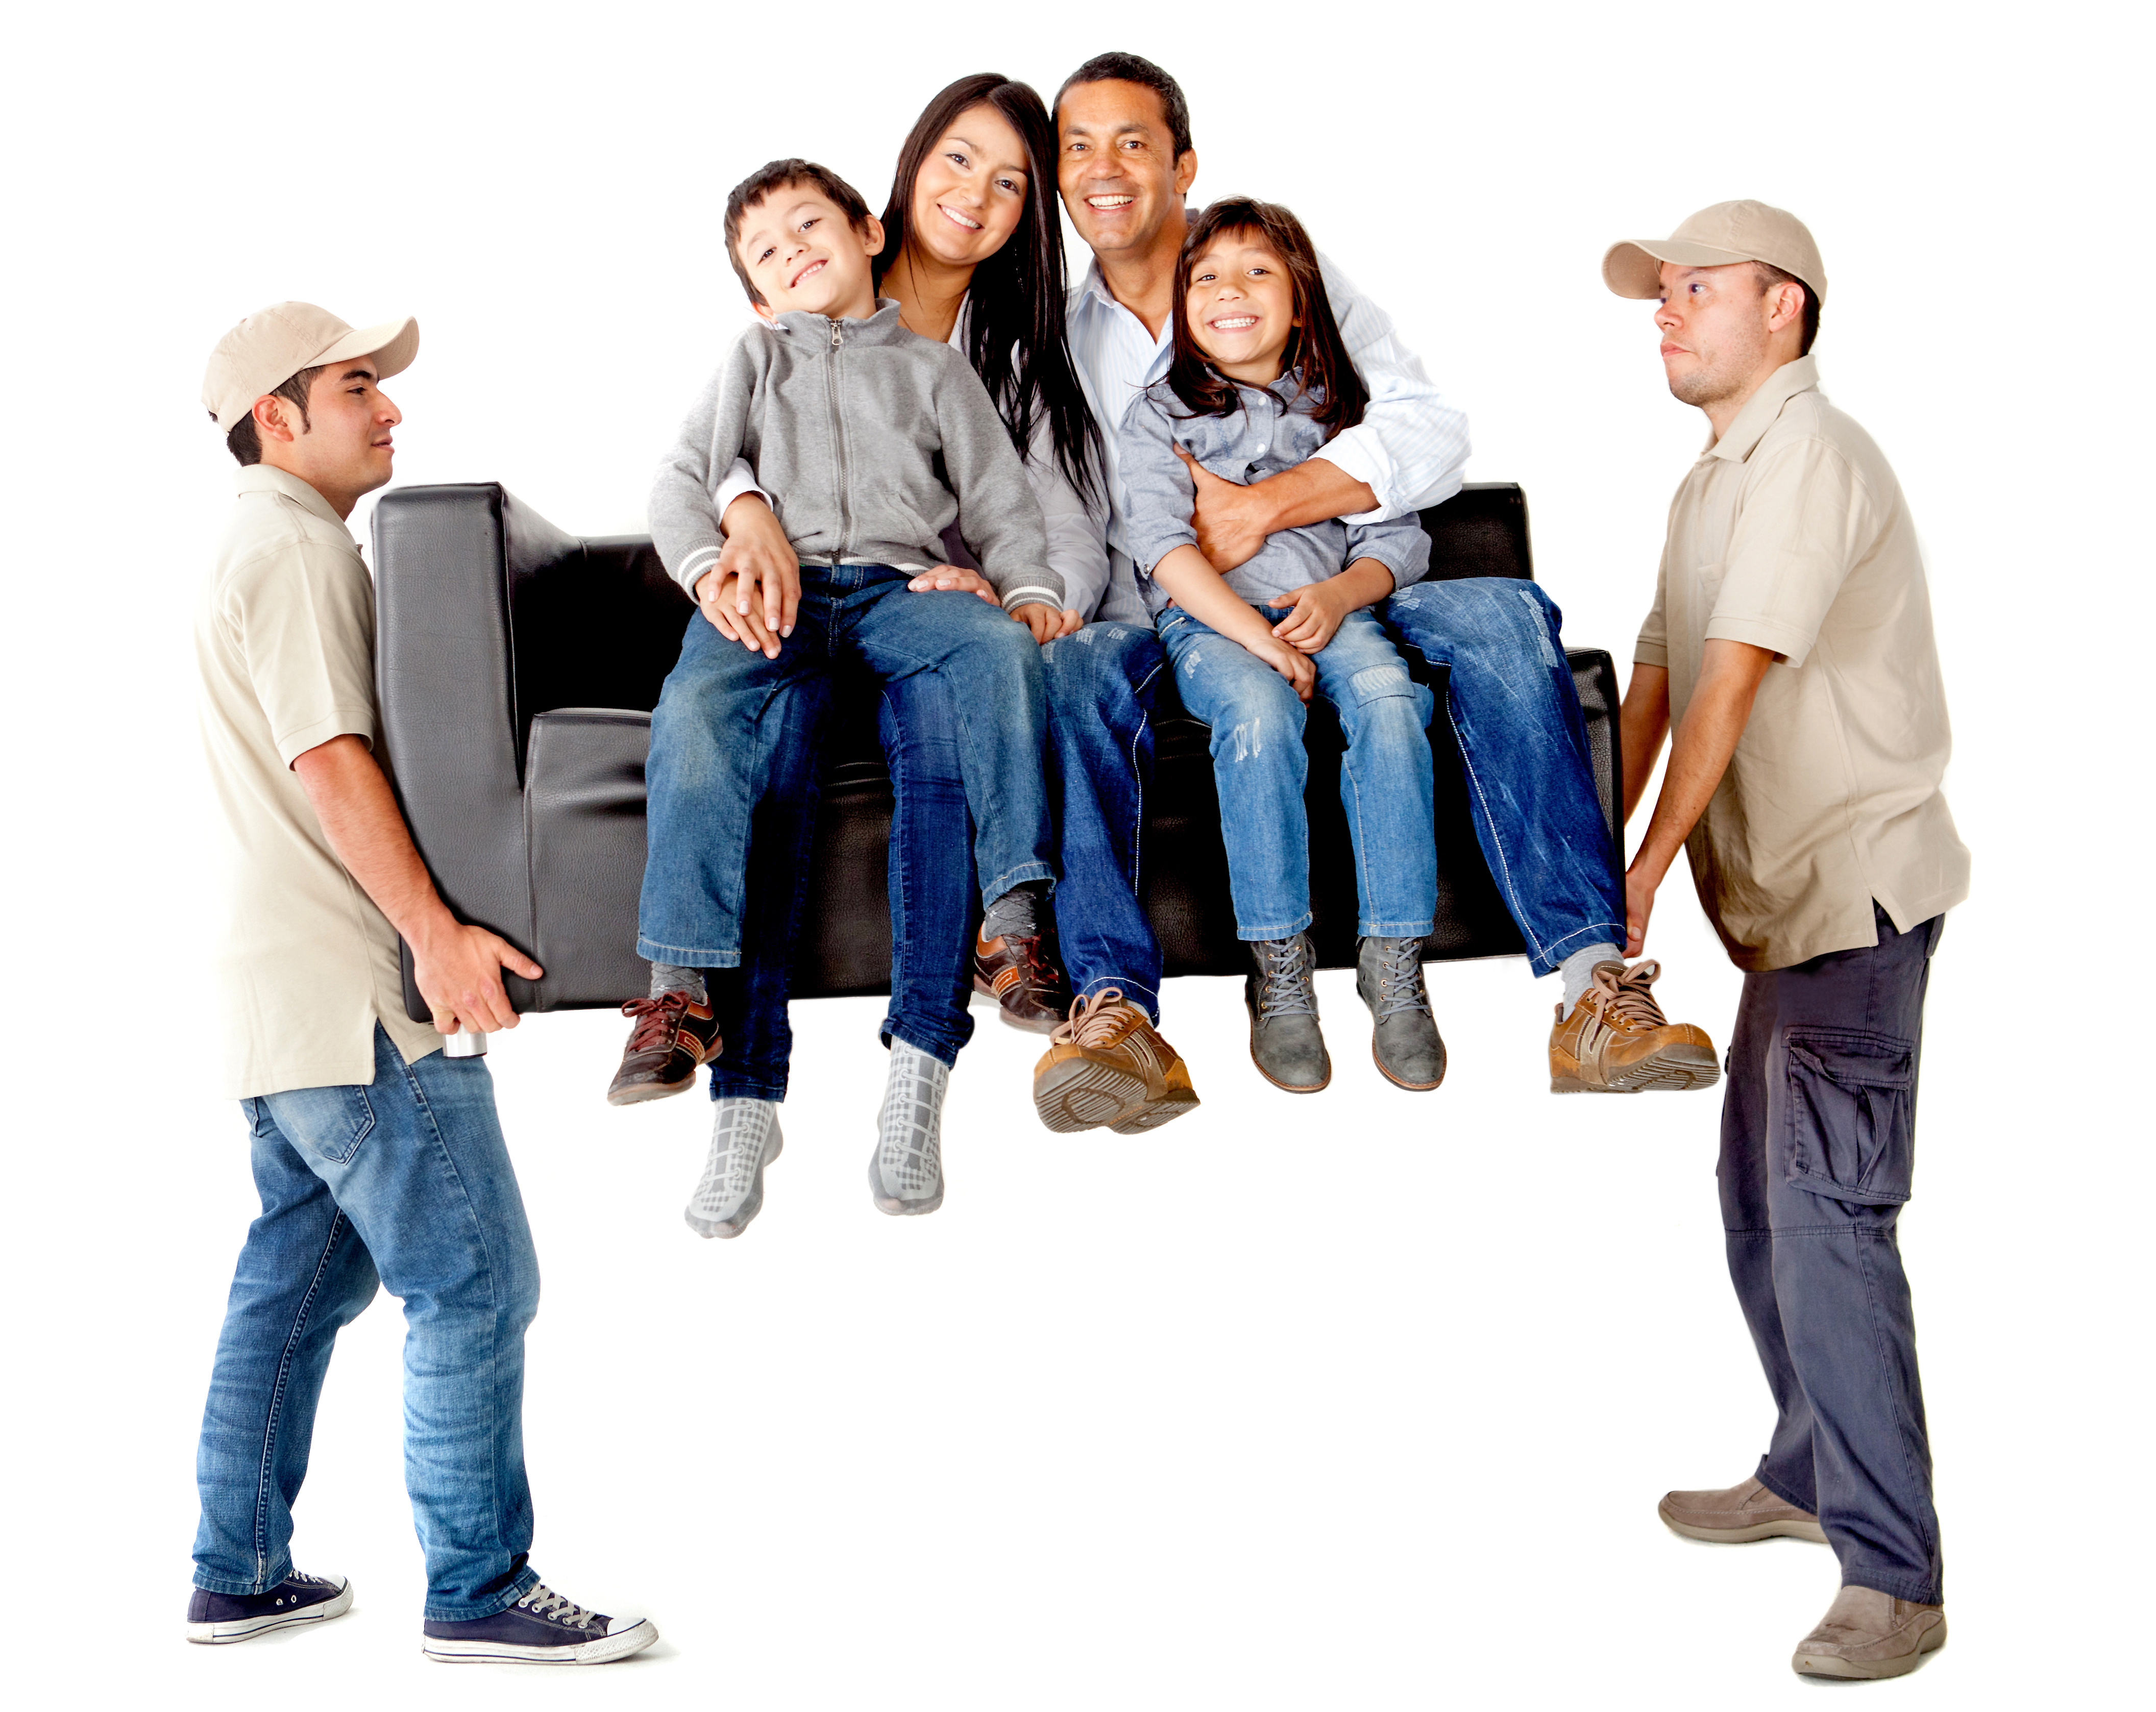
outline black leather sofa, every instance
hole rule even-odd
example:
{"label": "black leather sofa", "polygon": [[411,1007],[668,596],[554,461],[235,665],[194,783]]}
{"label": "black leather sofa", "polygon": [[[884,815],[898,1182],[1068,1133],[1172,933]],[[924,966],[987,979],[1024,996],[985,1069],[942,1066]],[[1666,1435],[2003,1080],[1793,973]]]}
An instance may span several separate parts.
{"label": "black leather sofa", "polygon": [[[644,770],[650,716],[691,608],[644,537],[580,538],[562,533],[494,483],[393,489],[378,503],[372,524],[378,605],[377,684],[388,767],[419,849],[450,908],[530,951],[547,971],[537,983],[507,982],[521,1011],[610,1006],[644,992],[647,971],[633,951],[644,845]],[[891,798],[871,703],[864,695],[838,704],[793,992],[798,997],[887,992],[890,947],[885,872]],[[1171,974],[1242,974],[1248,956],[1236,938],[1204,726],[1183,713],[1165,678],[1156,715],[1157,766],[1143,838],[1147,904]],[[1445,960],[1519,953],[1522,946],[1476,843],[1449,722],[1434,720],[1440,900],[1426,956]],[[1321,703],[1309,721],[1313,935],[1322,964],[1352,963],[1357,909],[1351,848],[1337,790],[1341,736]],[[1475,484],[1422,516],[1433,542],[1432,577],[1532,576],[1525,496],[1512,484]],[[1570,650],[1568,659],[1583,704],[1604,814],[1617,826],[1617,681],[1606,651]],[[425,1017],[406,952],[404,987],[414,1017]]]}

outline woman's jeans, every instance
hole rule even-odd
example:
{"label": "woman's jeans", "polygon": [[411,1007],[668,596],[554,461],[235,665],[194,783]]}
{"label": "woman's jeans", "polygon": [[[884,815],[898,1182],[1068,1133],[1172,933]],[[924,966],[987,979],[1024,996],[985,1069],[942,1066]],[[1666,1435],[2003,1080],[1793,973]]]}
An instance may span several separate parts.
{"label": "woman's jeans", "polygon": [[511,1605],[539,1579],[526,1562],[533,1526],[520,1429],[525,1335],[540,1297],[536,1258],[484,1062],[433,1054],[408,1065],[377,1023],[373,1084],[300,1089],[244,1100],[261,1207],[239,1256],[215,1360],[198,1458],[202,1515],[194,1550],[196,1586],[228,1595],[265,1592],[290,1575],[291,1507],[305,1475],[316,1409],[336,1334],[385,1286],[406,1305],[404,1421],[406,1479],[427,1571],[426,1619],[453,1622],[485,1617]]}
{"label": "woman's jeans", "polygon": [[639,911],[639,955],[649,961],[706,968],[733,966],[742,961],[752,818],[773,792],[793,792],[813,804],[834,667],[862,666],[886,683],[925,671],[940,672],[952,693],[957,754],[975,824],[974,854],[984,903],[1027,880],[1053,881],[1053,845],[1042,766],[1047,732],[1038,646],[1024,627],[968,592],[908,591],[908,573],[882,566],[803,566],[798,624],[775,660],[723,638],[700,612],[692,616],[655,711],[647,775],[649,848]]}
{"label": "woman's jeans", "polygon": [[[879,700],[879,727],[895,797],[887,869],[892,945],[891,1004],[880,1033],[886,1043],[898,1038],[950,1066],[970,1037],[971,946],[976,907],[969,817],[959,760],[958,711],[952,691],[938,672],[921,672],[885,682]],[[791,766],[756,810],[747,890],[751,903],[738,968],[711,971],[706,982],[726,1049],[712,1067],[711,1098],[785,1099],[791,1047],[787,986],[813,852],[817,778],[814,765]]]}
{"label": "woman's jeans", "polygon": [[[1303,705],[1286,679],[1243,647],[1177,607],[1161,614],[1158,628],[1185,710],[1208,725],[1239,935],[1245,941],[1277,941],[1303,931],[1311,920]],[[1362,609],[1348,614],[1325,648],[1313,657],[1317,694],[1336,709],[1347,741],[1340,783],[1355,852],[1362,935],[1399,938],[1425,936],[1433,926],[1436,889],[1431,754],[1427,732],[1433,698],[1412,677],[1373,615]],[[1287,608],[1257,607],[1268,625],[1288,617]]]}
{"label": "woman's jeans", "polygon": [[1571,954],[1599,942],[1623,946],[1625,919],[1621,872],[1595,786],[1583,716],[1560,638],[1561,615],[1540,587],[1521,578],[1476,578],[1417,582],[1392,597],[1377,609],[1388,630],[1433,666],[1448,669],[1446,709],[1466,773],[1471,816],[1486,861],[1521,933],[1534,974],[1547,975]]}
{"label": "woman's jeans", "polygon": [[1757,1477],[1782,1500],[1816,1514],[1840,1560],[1843,1581],[1922,1603],[1943,1600],[1943,1566],[1911,1297],[1897,1241],[1898,1213],[1910,1196],[1923,1000],[1943,916],[1900,931],[1875,904],[1876,946],[1825,955],[1784,969],[1747,974],[1728,1056],[1718,1177],[1729,1269],[1779,1413]]}

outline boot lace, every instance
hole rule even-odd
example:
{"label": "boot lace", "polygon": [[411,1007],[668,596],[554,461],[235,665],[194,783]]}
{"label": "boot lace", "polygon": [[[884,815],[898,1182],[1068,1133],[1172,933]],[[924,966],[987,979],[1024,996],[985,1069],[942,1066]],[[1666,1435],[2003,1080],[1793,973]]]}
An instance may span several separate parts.
{"label": "boot lace", "polygon": [[621,1006],[622,1014],[639,1020],[626,1048],[630,1053],[670,1046],[689,1002],[686,993],[670,990],[657,997],[629,1001]]}
{"label": "boot lace", "polygon": [[1127,1020],[1119,1013],[1127,1008],[1121,989],[1111,987],[1087,997],[1078,998],[1065,1021],[1055,1028],[1050,1036],[1052,1043],[1075,1044],[1092,1049],[1109,1046]]}
{"label": "boot lace", "polygon": [[1317,1016],[1307,940],[1300,935],[1282,941],[1259,941],[1256,946],[1261,976],[1258,1001],[1261,1020],[1291,1014]]}
{"label": "boot lace", "polygon": [[1657,961],[1645,960],[1626,970],[1614,963],[1602,964],[1594,970],[1589,992],[1599,998],[1598,1007],[1607,1022],[1652,1028],[1666,1025],[1666,1017],[1650,990],[1661,972]]}
{"label": "boot lace", "polygon": [[580,1607],[556,1593],[542,1583],[536,1585],[516,1603],[521,1607],[528,1609],[536,1617],[575,1628],[588,1628],[598,1620],[599,1614]]}
{"label": "boot lace", "polygon": [[1423,942],[1419,937],[1377,941],[1378,987],[1376,1014],[1379,1022],[1390,1015],[1411,1011],[1430,1015],[1430,1006],[1422,974],[1420,952]]}

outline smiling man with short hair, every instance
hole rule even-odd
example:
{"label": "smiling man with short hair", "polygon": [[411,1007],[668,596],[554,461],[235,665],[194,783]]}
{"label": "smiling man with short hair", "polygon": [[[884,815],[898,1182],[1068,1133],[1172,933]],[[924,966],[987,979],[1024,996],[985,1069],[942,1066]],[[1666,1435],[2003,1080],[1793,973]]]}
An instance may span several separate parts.
{"label": "smiling man with short hair", "polygon": [[1900,1675],[1945,1641],[1942,1562],[1910,1294],[1897,1243],[1898,1212],[1911,1193],[1922,1001],[1945,911],[1966,896],[1969,864],[1940,787],[1950,748],[1948,718],[1917,531],[1891,467],[1868,434],[1823,397],[1812,356],[1827,279],[1810,232],[1790,213],[1739,201],[1696,213],[1669,238],[1620,242],[1604,258],[1604,280],[1618,295],[1653,300],[1670,392],[1707,416],[1711,439],[1673,502],[1654,606],[1640,636],[1622,715],[1627,817],[1639,802],[1674,720],[1667,774],[1626,884],[1631,948],[1645,940],[1659,883],[1685,849],[1702,903],[1745,980],[1729,1053],[1718,1174],[1729,1269],[1779,1412],[1773,1438],[1753,1476],[1726,1490],[1670,1492],[1660,1508],[1667,1525],[1692,1538],[1740,1544],[1781,1535],[1826,1540],[1840,1559],[1841,1593],[1792,1658],[1799,1674],[1853,1679]]}
{"label": "smiling man with short hair", "polygon": [[[1050,694],[1050,711],[1063,781],[1063,878],[1055,897],[1065,961],[1081,997],[1112,987],[1155,1019],[1161,958],[1137,894],[1137,844],[1152,758],[1152,705],[1163,660],[1128,551],[1116,469],[1117,431],[1134,399],[1168,371],[1173,273],[1189,223],[1184,200],[1199,172],[1187,101],[1174,78],[1140,55],[1108,52],[1080,66],[1058,92],[1059,186],[1066,211],[1094,260],[1074,290],[1068,321],[1071,351],[1103,431],[1110,495],[1110,585],[1092,620],[1115,641],[1087,653],[1065,639],[1044,659],[1051,678],[1080,663],[1098,678],[1098,695]],[[1467,769],[1476,835],[1537,976],[1560,971],[1564,993],[1548,1045],[1553,1090],[1615,1093],[1707,1087],[1717,1078],[1712,1047],[1697,1028],[1668,1023],[1650,991],[1657,966],[1624,965],[1621,892],[1555,607],[1533,583],[1508,577],[1417,582],[1376,608],[1389,633],[1446,674],[1445,705]],[[1441,503],[1460,490],[1469,448],[1466,415],[1442,397],[1380,308],[1320,254],[1322,280],[1348,349],[1372,397],[1363,419],[1295,467],[1247,484],[1194,464],[1196,546],[1223,576],[1250,561],[1274,533],[1335,518],[1370,525]],[[1035,1104],[1049,1116],[1055,1079],[1115,1069],[1081,1063],[1087,1036],[1055,1045],[1035,1072]],[[1404,1003],[1430,1011],[1419,979],[1364,991],[1376,1021]]]}

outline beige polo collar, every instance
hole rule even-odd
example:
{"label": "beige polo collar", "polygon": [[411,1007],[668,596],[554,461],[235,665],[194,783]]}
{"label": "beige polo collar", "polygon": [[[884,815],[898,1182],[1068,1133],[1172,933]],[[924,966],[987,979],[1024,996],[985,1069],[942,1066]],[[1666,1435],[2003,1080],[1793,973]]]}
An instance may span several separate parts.
{"label": "beige polo collar", "polygon": [[1782,366],[1768,378],[1718,440],[1711,439],[1702,455],[1717,456],[1735,462],[1743,462],[1792,397],[1818,387],[1817,359],[1807,355]]}
{"label": "beige polo collar", "polygon": [[241,495],[257,492],[275,492],[294,500],[326,520],[349,532],[346,520],[340,518],[324,496],[305,479],[265,463],[244,467],[238,472],[237,492]]}

